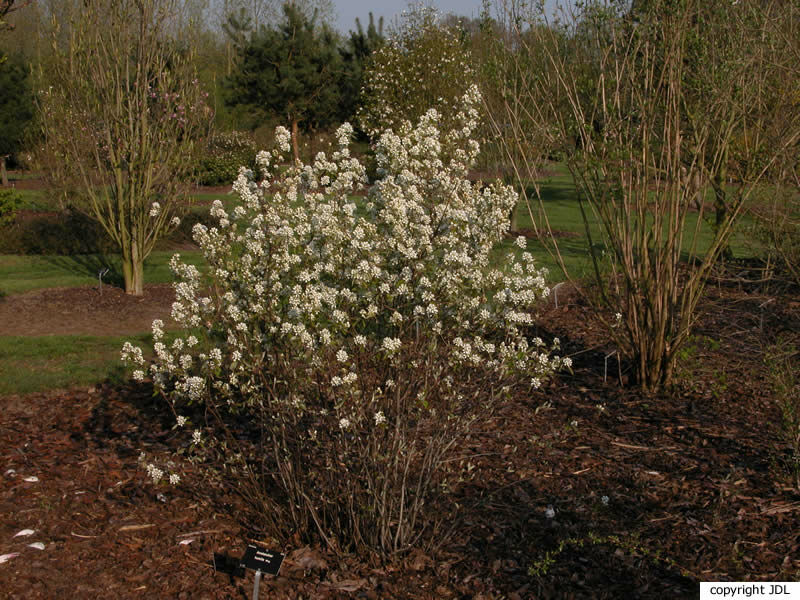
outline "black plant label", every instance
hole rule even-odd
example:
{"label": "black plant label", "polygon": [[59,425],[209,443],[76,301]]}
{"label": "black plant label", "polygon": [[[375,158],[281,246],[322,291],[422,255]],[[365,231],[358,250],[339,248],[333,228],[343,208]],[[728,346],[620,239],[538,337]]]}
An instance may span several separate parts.
{"label": "black plant label", "polygon": [[285,555],[281,553],[264,549],[254,545],[248,545],[238,567],[245,569],[250,569],[256,571],[260,571],[265,574],[277,575],[284,559]]}

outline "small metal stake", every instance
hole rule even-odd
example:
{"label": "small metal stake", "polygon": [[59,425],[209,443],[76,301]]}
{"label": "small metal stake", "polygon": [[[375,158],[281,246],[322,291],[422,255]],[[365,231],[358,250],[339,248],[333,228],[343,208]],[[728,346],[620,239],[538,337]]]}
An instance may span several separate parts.
{"label": "small metal stake", "polygon": [[558,308],[558,288],[565,282],[559,282],[553,287],[555,306],[555,308]]}
{"label": "small metal stake", "polygon": [[606,381],[607,377],[608,363],[608,359],[613,356],[618,352],[615,350],[610,353],[605,355],[604,379],[604,384]]}
{"label": "small metal stake", "polygon": [[760,311],[759,328],[761,332],[762,334],[763,332],[764,311],[764,307],[768,304],[774,301],[774,298],[771,298],[759,305]]}
{"label": "small metal stake", "polygon": [[258,600],[259,594],[259,588],[262,574],[260,570],[257,570],[255,574],[253,593],[252,600]]}
{"label": "small metal stake", "polygon": [[99,286],[100,295],[102,295],[102,277],[109,272],[109,268],[105,268],[103,269],[102,269],[98,272]]}

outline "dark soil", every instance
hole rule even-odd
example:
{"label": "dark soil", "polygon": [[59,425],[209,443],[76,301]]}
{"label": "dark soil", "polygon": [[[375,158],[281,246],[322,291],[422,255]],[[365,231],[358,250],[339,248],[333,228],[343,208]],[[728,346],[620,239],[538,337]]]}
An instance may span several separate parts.
{"label": "dark soil", "polygon": [[[548,305],[541,318],[574,359],[574,371],[558,376],[542,390],[510,400],[463,449],[476,474],[453,493],[462,510],[454,538],[436,553],[418,552],[383,565],[357,556],[340,557],[299,540],[249,539],[237,498],[203,480],[202,473],[189,469],[179,487],[150,485],[136,462],[139,451],[166,455],[180,443],[163,417],[161,402],[147,386],[96,388],[0,399],[0,555],[11,555],[0,566],[0,596],[11,598],[250,598],[254,573],[237,578],[222,572],[222,560],[214,566],[214,553],[239,558],[250,540],[290,554],[278,577],[264,577],[260,598],[688,598],[698,596],[698,581],[783,581],[800,579],[800,493],[792,487],[786,465],[791,450],[781,435],[780,418],[762,362],[762,347],[780,335],[800,337],[800,303],[795,292],[769,296],[747,285],[709,286],[695,338],[681,366],[679,387],[669,394],[649,396],[621,387],[613,350],[588,305],[563,290],[557,308]],[[33,336],[51,326],[66,334],[99,322],[118,334],[134,320],[112,320],[152,301],[153,314],[169,305],[168,290],[157,285],[141,302],[105,289],[103,302],[89,297],[91,290],[51,290],[29,295],[25,306],[3,303],[2,327]],[[148,328],[151,314],[143,309],[138,331]],[[38,329],[12,324],[13,320],[42,323]],[[43,542],[43,552],[28,545]],[[14,537],[27,528],[34,534]]]}
{"label": "dark soil", "polygon": [[171,284],[151,284],[145,286],[145,294],[141,296],[127,295],[123,289],[108,285],[42,289],[0,298],[0,335],[13,336],[71,335],[117,336],[148,331],[153,320],[159,318],[168,324],[171,307],[175,297]]}

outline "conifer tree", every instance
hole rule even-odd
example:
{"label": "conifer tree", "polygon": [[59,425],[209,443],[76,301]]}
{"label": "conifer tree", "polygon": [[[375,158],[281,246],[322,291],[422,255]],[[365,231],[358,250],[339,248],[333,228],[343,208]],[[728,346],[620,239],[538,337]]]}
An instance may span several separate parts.
{"label": "conifer tree", "polygon": [[342,79],[342,101],[340,107],[340,121],[349,121],[353,119],[361,102],[360,94],[365,70],[368,62],[373,53],[385,44],[383,29],[384,20],[381,16],[376,25],[372,11],[369,15],[369,23],[365,31],[359,18],[356,19],[356,31],[350,31],[349,38],[341,51],[345,69]]}
{"label": "conifer tree", "polygon": [[3,186],[8,186],[6,167],[6,159],[11,155],[19,151],[24,138],[27,126],[33,116],[33,101],[29,81],[29,72],[23,61],[14,55],[0,65],[0,176]]}
{"label": "conifer tree", "polygon": [[327,25],[317,26],[315,18],[309,18],[292,3],[288,1],[284,6],[284,21],[278,28],[261,28],[240,51],[238,67],[227,80],[227,104],[232,107],[244,106],[257,121],[277,112],[291,126],[294,157],[299,160],[298,134],[300,129],[308,130],[328,125],[336,119],[340,100],[339,82],[342,74],[342,62],[336,36]]}

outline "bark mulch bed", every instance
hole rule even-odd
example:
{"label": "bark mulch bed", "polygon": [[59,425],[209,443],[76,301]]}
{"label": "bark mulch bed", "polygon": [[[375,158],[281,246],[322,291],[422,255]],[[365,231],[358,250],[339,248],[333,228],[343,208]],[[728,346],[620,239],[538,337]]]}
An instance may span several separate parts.
{"label": "bark mulch bed", "polygon": [[175,299],[172,284],[147,284],[143,296],[128,295],[120,288],[108,285],[40,289],[0,298],[0,335],[16,336],[73,335],[118,336],[149,331],[152,321],[158,318],[169,324],[171,306]]}
{"label": "bark mulch bed", "polygon": [[[509,400],[463,450],[475,476],[453,492],[463,511],[452,540],[436,553],[415,552],[385,565],[354,556],[339,557],[296,539],[268,542],[271,548],[290,554],[279,576],[262,580],[261,598],[681,598],[698,596],[698,581],[783,581],[800,579],[800,495],[792,486],[784,464],[790,451],[780,434],[780,416],[758,355],[760,344],[782,333],[799,337],[800,307],[795,296],[785,295],[769,302],[755,290],[711,287],[691,355],[681,365],[681,386],[669,395],[647,397],[620,386],[614,357],[604,382],[605,357],[612,351],[586,305],[565,293],[541,318],[575,360],[574,372],[557,377],[544,389]],[[254,574],[236,579],[214,568],[214,553],[240,557],[249,539],[236,500],[203,484],[200,473],[188,473],[178,487],[152,487],[136,464],[139,451],[166,452],[178,442],[147,387],[103,387],[0,399],[0,555],[12,555],[0,565],[0,596],[15,598],[54,598],[66,593],[75,598],[250,598]],[[44,544],[44,551],[28,546],[36,541]],[[27,528],[34,534],[14,537]]]}

